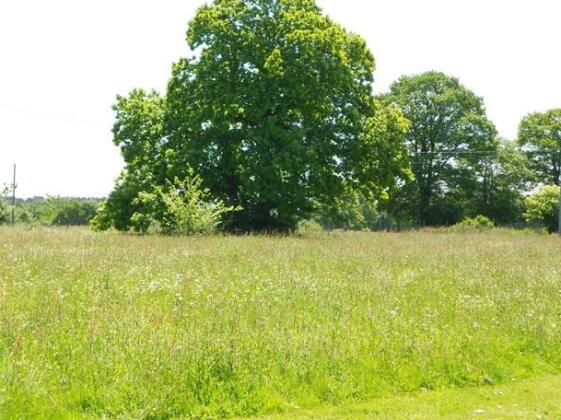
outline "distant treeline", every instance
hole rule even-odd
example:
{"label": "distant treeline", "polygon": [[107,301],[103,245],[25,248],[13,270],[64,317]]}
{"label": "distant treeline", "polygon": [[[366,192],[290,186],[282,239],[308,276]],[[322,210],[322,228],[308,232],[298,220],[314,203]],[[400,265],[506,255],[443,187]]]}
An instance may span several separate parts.
{"label": "distant treeline", "polygon": [[[16,199],[15,208],[15,224],[55,226],[74,226],[87,225],[95,214],[101,199],[93,198],[34,197],[26,199]],[[6,199],[2,204],[0,199],[0,223],[11,223],[11,211]]]}

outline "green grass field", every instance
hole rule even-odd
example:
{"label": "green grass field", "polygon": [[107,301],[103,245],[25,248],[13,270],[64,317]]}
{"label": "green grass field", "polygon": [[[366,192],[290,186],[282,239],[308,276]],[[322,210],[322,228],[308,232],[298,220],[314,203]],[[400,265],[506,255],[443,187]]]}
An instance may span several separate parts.
{"label": "green grass field", "polygon": [[92,233],[83,229],[43,229],[31,230],[0,228],[0,418],[186,418],[264,416],[313,418],[362,417],[430,418],[455,415],[504,417],[558,415],[561,362],[561,240],[556,237],[498,232],[482,234],[431,232],[394,234],[351,233],[297,237],[230,237],[172,238]]}

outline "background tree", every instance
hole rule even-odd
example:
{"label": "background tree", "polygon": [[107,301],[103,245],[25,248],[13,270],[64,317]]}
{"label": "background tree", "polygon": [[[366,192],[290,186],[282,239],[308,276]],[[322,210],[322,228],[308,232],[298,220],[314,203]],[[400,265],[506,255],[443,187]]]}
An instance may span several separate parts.
{"label": "background tree", "polygon": [[[452,224],[462,219],[464,188],[469,179],[475,176],[474,167],[482,164],[483,159],[487,154],[496,152],[497,145],[495,141],[496,129],[486,116],[483,100],[462,85],[457,79],[438,72],[430,72],[419,75],[403,77],[392,85],[389,93],[380,97],[386,103],[397,103],[411,123],[406,142],[412,161],[412,168],[415,178],[413,182],[406,183],[398,192],[389,207],[407,214],[418,225],[433,225]],[[398,203],[406,203],[406,211],[398,205]]]}
{"label": "background tree", "polygon": [[516,143],[495,138],[495,153],[481,155],[470,169],[472,175],[464,177],[463,189],[464,193],[464,216],[473,217],[484,215],[495,223],[503,225],[512,225],[523,221],[524,203],[523,192],[530,189],[529,180],[531,176],[526,157],[517,147]]}
{"label": "background tree", "polygon": [[164,130],[165,99],[153,91],[148,93],[139,89],[132,91],[128,97],[118,96],[117,102],[113,107],[115,114],[115,122],[113,128],[113,143],[119,147],[125,163],[125,169],[118,178],[114,189],[100,210],[96,223],[98,229],[108,228],[112,225],[121,230],[126,231],[132,227],[131,218],[135,213],[143,212],[142,203],[136,200],[140,192],[152,192],[154,185],[164,185],[169,161]]}
{"label": "background tree", "polygon": [[533,170],[535,182],[541,184],[559,185],[560,178],[561,156],[561,109],[555,109],[542,113],[536,113],[530,114],[522,119],[519,129],[519,144],[527,154],[531,169]]}
{"label": "background tree", "polygon": [[188,45],[195,56],[181,60],[174,66],[166,98],[136,90],[127,98],[120,98],[116,106],[115,143],[120,146],[126,163],[126,168],[104,208],[107,220],[120,229],[129,229],[132,215],[140,211],[138,195],[175,178],[183,179],[189,167],[201,176],[213,199],[243,209],[228,215],[228,227],[237,230],[292,230],[300,220],[308,217],[321,205],[334,202],[350,189],[359,191],[371,200],[384,196],[397,179],[407,177],[407,154],[402,142],[408,123],[397,107],[386,107],[372,98],[374,60],[363,39],[346,31],[321,13],[313,0],[218,0],[199,9],[187,32]]}
{"label": "background tree", "polygon": [[552,233],[558,230],[559,218],[560,187],[556,185],[549,185],[544,187],[526,199],[526,210],[525,217],[527,222],[538,224],[547,228],[550,233]]}

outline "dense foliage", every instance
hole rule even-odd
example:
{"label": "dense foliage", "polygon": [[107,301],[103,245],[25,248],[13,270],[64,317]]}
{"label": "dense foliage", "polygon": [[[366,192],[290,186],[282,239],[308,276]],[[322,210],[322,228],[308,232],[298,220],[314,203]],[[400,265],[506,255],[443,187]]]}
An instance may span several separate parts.
{"label": "dense foliage", "polygon": [[9,218],[8,206],[5,203],[2,199],[1,197],[0,200],[0,224],[3,224],[7,222]]}
{"label": "dense foliage", "polygon": [[452,231],[457,232],[471,232],[475,231],[480,232],[491,230],[495,228],[494,222],[485,216],[479,215],[475,217],[467,217],[461,222],[453,226]]}
{"label": "dense foliage", "polygon": [[555,185],[549,185],[544,187],[526,199],[526,209],[525,218],[530,223],[536,223],[546,228],[550,233],[558,231],[560,210],[560,187]]}
{"label": "dense foliage", "polygon": [[561,109],[555,109],[542,113],[536,113],[530,114],[523,119],[519,128],[519,143],[528,157],[529,162],[534,174],[533,180],[539,184],[559,185],[561,172]]}
{"label": "dense foliage", "polygon": [[388,190],[399,180],[409,177],[407,154],[402,142],[408,124],[397,106],[384,106],[372,97],[374,60],[363,39],[346,31],[321,13],[313,0],[220,0],[201,8],[189,26],[187,38],[192,57],[183,59],[174,65],[166,96],[135,90],[127,97],[119,97],[115,110],[114,140],[121,150],[127,166],[106,205],[106,217],[117,229],[128,230],[133,226],[132,218],[140,205],[139,194],[150,193],[177,178],[184,179],[188,167],[194,169],[210,192],[210,198],[241,209],[226,216],[226,227],[233,230],[293,230],[299,221],[314,214],[320,206],[331,205],[346,195],[360,193],[372,201],[386,196]]}
{"label": "dense foliage", "polygon": [[5,199],[7,193],[7,189],[2,189],[4,190],[0,190],[0,225],[6,223],[8,220],[9,209]]}
{"label": "dense foliage", "polygon": [[[209,190],[202,188],[202,179],[191,170],[188,177],[183,180],[176,178],[173,183],[168,181],[164,187],[158,186],[153,187],[151,192],[139,192],[133,203],[137,211],[130,217],[130,225],[135,232],[146,233],[150,231],[157,231],[167,235],[182,235],[205,234],[215,232],[222,221],[223,215],[240,209],[230,207],[226,207],[222,201],[215,202],[209,201]],[[108,229],[111,224],[106,202],[104,202],[91,222],[92,229],[98,231]]]}

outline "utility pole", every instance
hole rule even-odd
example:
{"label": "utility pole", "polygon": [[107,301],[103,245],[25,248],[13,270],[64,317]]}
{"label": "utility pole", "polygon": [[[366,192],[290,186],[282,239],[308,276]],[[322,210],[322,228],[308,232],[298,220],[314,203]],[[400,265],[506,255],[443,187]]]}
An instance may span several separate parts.
{"label": "utility pole", "polygon": [[14,164],[13,167],[13,173],[12,194],[12,202],[11,223],[13,227],[15,224],[15,206],[16,186],[16,164]]}

